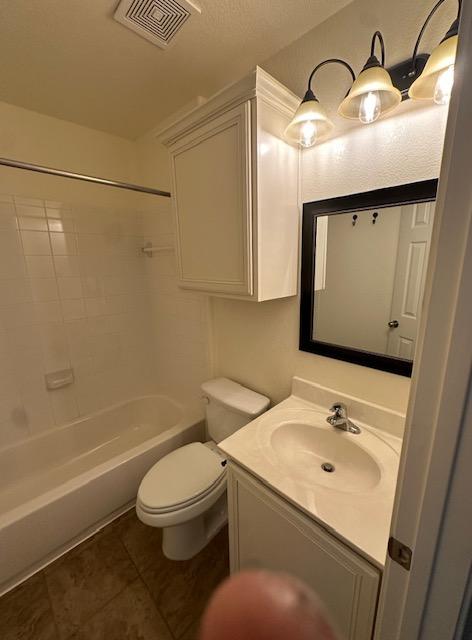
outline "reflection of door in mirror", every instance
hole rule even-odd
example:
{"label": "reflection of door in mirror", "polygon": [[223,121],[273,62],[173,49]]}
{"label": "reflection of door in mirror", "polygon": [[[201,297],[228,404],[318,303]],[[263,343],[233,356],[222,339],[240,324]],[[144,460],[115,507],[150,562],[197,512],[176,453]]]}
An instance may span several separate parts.
{"label": "reflection of door in mirror", "polygon": [[414,354],[418,315],[421,304],[431,232],[434,203],[419,203],[410,205],[332,215],[328,217],[320,216],[315,224],[316,244],[315,269],[314,340],[411,360]]}
{"label": "reflection of door in mirror", "polygon": [[434,202],[416,204],[402,207],[395,275],[393,288],[390,327],[387,349],[387,354],[405,359],[412,360],[414,355],[418,325],[418,319],[422,301],[430,244],[435,203]]}

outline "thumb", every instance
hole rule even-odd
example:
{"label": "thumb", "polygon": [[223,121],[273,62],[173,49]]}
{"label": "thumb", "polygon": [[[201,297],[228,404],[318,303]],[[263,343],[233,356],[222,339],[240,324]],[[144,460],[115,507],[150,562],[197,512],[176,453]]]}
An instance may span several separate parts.
{"label": "thumb", "polygon": [[200,635],[201,640],[336,640],[324,609],[316,595],[302,583],[289,575],[259,571],[239,573],[223,583],[213,596],[203,617]]}

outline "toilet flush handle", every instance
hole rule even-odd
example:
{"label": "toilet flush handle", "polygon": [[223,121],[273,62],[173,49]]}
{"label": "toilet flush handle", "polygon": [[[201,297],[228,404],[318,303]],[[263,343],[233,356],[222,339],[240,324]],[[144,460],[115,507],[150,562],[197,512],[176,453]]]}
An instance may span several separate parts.
{"label": "toilet flush handle", "polygon": [[209,404],[210,401],[208,397],[204,395],[203,396],[202,394],[201,399],[205,404]]}

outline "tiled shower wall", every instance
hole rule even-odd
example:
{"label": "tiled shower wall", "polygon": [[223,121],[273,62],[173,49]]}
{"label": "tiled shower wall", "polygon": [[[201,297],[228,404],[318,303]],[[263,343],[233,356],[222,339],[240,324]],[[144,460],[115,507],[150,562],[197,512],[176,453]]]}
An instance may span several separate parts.
{"label": "tiled shower wall", "polygon": [[[112,207],[96,208],[6,195],[0,197],[0,448],[131,397],[162,391],[195,397],[199,382],[208,375],[205,300],[179,293],[176,286],[173,251],[167,250],[150,259],[144,257],[140,249],[147,240],[169,247],[174,245],[168,205],[146,213]],[[56,391],[46,391],[44,374],[73,367],[75,380],[72,385]],[[181,364],[186,364],[187,371],[176,371]],[[194,322],[190,331],[184,326]]]}

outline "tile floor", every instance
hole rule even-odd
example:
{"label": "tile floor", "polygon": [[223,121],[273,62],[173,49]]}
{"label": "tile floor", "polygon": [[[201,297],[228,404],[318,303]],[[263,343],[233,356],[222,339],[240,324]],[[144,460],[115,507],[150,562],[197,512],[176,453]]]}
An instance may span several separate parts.
{"label": "tile floor", "polygon": [[192,640],[196,638],[200,616],[213,590],[229,573],[227,528],[220,532],[208,547],[190,561],[173,563],[162,555],[160,530],[144,526],[132,510],[0,599],[0,639],[6,640]]}

